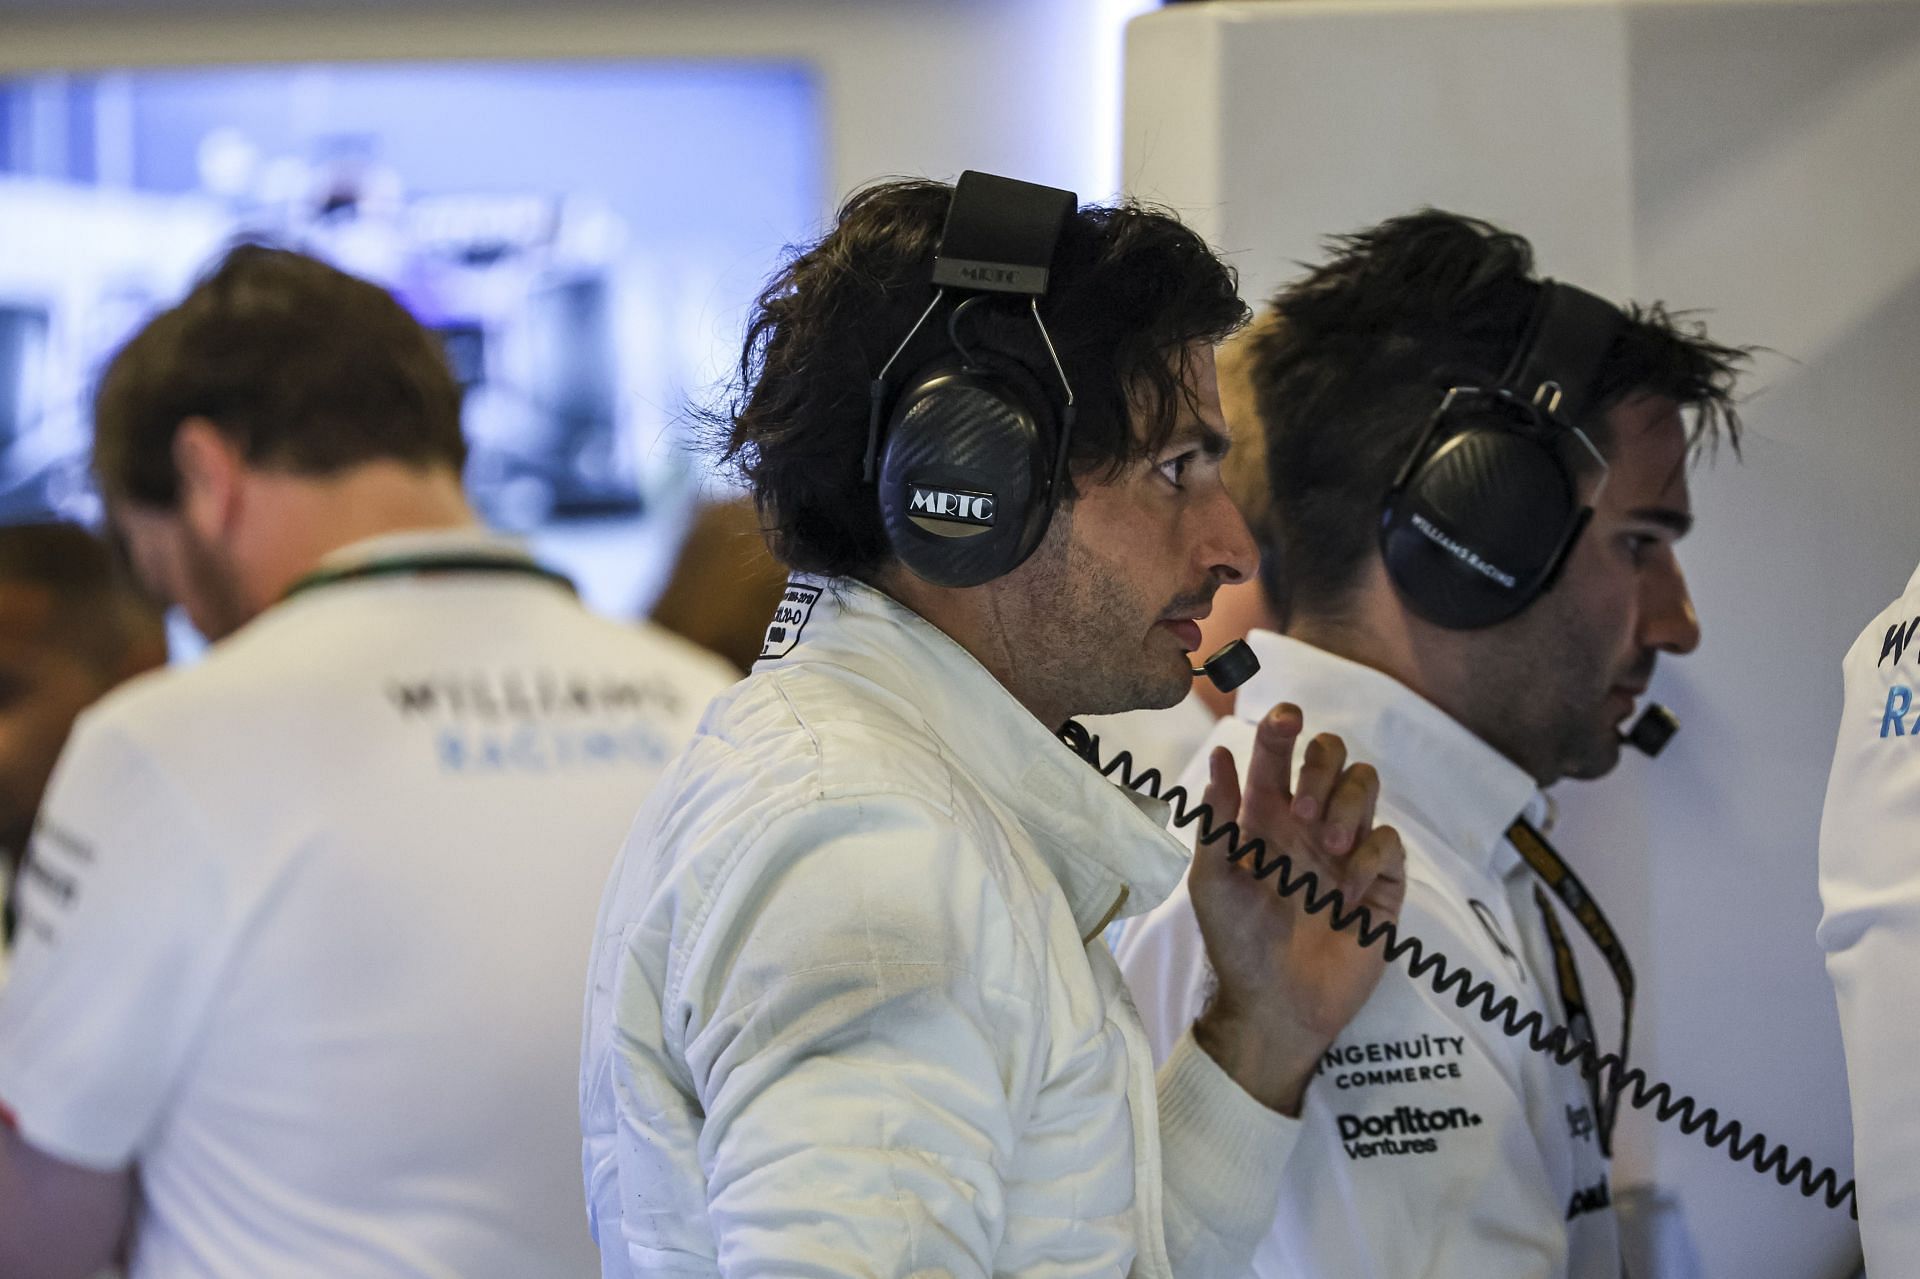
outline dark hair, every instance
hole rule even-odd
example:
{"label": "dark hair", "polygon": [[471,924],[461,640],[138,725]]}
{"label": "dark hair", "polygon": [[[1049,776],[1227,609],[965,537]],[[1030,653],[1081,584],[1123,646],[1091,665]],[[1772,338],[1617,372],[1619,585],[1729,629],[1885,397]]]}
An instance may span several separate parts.
{"label": "dark hair", "polygon": [[[1330,241],[1331,259],[1280,291],[1270,303],[1275,317],[1252,337],[1252,375],[1258,412],[1267,434],[1270,519],[1255,531],[1285,593],[1276,610],[1327,613],[1339,610],[1376,545],[1378,518],[1391,483],[1449,386],[1497,382],[1519,343],[1539,293],[1529,242],[1486,222],[1427,208]],[[1610,445],[1604,414],[1622,402],[1646,393],[1668,398],[1695,412],[1690,446],[1726,437],[1737,452],[1740,428],[1732,387],[1750,352],[1712,342],[1698,322],[1684,322],[1657,304],[1624,307],[1625,321],[1596,375],[1586,420],[1579,423],[1604,453]]]}
{"label": "dark hair", "polygon": [[[734,464],[752,489],[772,550],[791,568],[834,576],[861,576],[890,557],[873,486],[862,478],[871,382],[933,295],[929,268],[953,188],[932,181],[906,180],[875,184],[852,195],[823,240],[796,253],[760,294],[751,317],[733,391],[722,407],[707,414],[723,460]],[[1131,203],[1080,208],[1064,226],[1040,308],[1077,401],[1070,475],[1117,474],[1126,464],[1161,447],[1174,427],[1185,390],[1179,355],[1192,341],[1217,342],[1246,320],[1233,271],[1170,213]],[[1054,397],[1057,380],[1023,300],[982,307],[977,326],[969,315],[969,342],[1016,360]],[[896,378],[939,348],[918,338],[889,376]]]}
{"label": "dark hair", "polygon": [[25,586],[45,591],[55,606],[63,639],[102,674],[114,673],[132,645],[144,641],[157,648],[162,643],[163,611],[142,593],[127,569],[105,541],[78,525],[62,521],[0,526],[0,586]]}
{"label": "dark hair", "polygon": [[387,291],[302,254],[249,242],[232,248],[180,303],[153,319],[117,353],[102,377],[95,399],[94,470],[107,496],[170,510],[177,502],[179,481],[171,450],[179,423],[195,415],[210,420],[240,447],[250,463],[319,476],[377,459],[462,468],[466,454],[459,421],[459,391],[437,341]]}

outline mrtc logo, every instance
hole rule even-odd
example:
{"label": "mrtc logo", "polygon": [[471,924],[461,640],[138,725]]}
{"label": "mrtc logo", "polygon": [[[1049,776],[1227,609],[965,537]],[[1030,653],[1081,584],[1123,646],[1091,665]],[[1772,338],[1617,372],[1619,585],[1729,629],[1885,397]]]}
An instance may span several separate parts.
{"label": "mrtc logo", "polygon": [[[908,515],[916,523],[932,531],[951,536],[971,536],[972,532],[993,527],[995,511],[994,498],[989,494],[941,489],[908,482]],[[930,522],[968,526],[968,531],[930,527]]]}

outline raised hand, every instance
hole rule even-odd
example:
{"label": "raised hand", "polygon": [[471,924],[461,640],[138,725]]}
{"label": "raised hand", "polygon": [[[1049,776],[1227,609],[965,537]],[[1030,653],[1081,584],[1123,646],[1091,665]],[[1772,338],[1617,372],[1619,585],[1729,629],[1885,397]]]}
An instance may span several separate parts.
{"label": "raised hand", "polygon": [[[1197,1042],[1253,1095],[1283,1113],[1295,1113],[1316,1063],[1374,990],[1386,962],[1379,947],[1361,948],[1354,930],[1332,930],[1329,912],[1309,916],[1303,894],[1282,898],[1275,878],[1255,879],[1252,856],[1233,864],[1225,839],[1196,847],[1188,888],[1218,986],[1195,1028]],[[1324,733],[1307,744],[1296,783],[1292,765],[1304,722],[1300,708],[1281,703],[1258,726],[1243,793],[1230,752],[1218,748],[1209,761],[1210,779],[1204,795],[1217,824],[1237,819],[1243,840],[1257,836],[1266,842],[1265,861],[1287,854],[1296,876],[1310,870],[1319,878],[1315,896],[1339,887],[1347,905],[1365,904],[1376,921],[1397,919],[1405,894],[1404,853],[1397,831],[1372,825],[1380,781],[1370,764],[1349,762],[1343,741]]]}

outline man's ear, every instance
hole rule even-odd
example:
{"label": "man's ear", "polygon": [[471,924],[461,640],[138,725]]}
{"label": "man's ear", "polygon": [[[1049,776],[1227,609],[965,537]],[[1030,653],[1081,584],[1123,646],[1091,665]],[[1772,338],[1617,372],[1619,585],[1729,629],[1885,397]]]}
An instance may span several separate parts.
{"label": "man's ear", "polygon": [[246,463],[238,447],[209,419],[196,416],[185,419],[175,433],[171,455],[180,480],[179,510],[185,524],[204,541],[221,540],[235,522],[240,506]]}

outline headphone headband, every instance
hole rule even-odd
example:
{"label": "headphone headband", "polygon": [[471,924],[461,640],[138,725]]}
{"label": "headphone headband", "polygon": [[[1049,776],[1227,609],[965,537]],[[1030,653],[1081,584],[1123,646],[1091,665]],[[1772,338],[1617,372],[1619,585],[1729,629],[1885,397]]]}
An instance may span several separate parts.
{"label": "headphone headband", "polygon": [[[1039,309],[1062,230],[1078,205],[1074,193],[968,170],[955,184],[931,267],[932,298],[870,383],[869,427],[863,474],[874,483],[890,545],[902,564],[924,580],[951,587],[978,586],[1015,569],[1039,545],[1058,501],[1073,426],[1074,393]],[[962,321],[973,307],[996,296],[1024,302],[1059,387],[1058,399],[1039,383],[1045,376],[1010,351],[983,344],[976,352],[961,336]],[[897,384],[890,377],[930,319],[945,308],[948,351],[934,358],[910,357],[911,367]]]}
{"label": "headphone headband", "polygon": [[1502,380],[1502,388],[1544,415],[1567,427],[1580,423],[1590,408],[1595,379],[1621,324],[1621,313],[1613,304],[1585,290],[1545,278],[1521,342]]}
{"label": "headphone headband", "polygon": [[1075,397],[1037,306],[1049,285],[1051,263],[1064,222],[1078,206],[1073,192],[969,170],[956,181],[932,267],[933,297],[869,384],[869,433],[862,467],[864,481],[874,483],[879,456],[882,424],[890,390],[889,373],[951,291],[980,295],[996,293],[1028,296],[1031,314],[1065,395],[1065,415],[1070,425]]}
{"label": "headphone headband", "polygon": [[1071,192],[975,171],[964,171],[956,183],[932,268],[932,283],[936,288],[1017,294],[1037,298],[1047,291],[1051,263],[1063,225],[1076,208],[1076,196]]}

